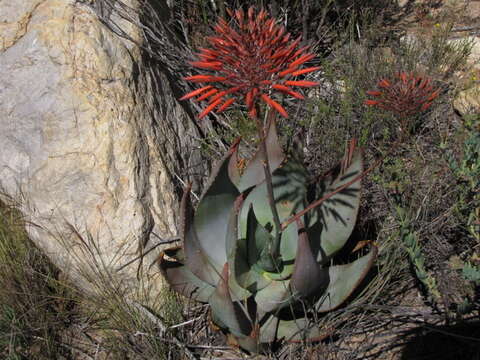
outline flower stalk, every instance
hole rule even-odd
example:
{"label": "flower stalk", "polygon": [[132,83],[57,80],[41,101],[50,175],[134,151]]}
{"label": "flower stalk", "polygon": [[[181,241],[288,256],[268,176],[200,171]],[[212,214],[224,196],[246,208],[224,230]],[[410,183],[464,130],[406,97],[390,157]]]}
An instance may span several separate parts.
{"label": "flower stalk", "polygon": [[[266,253],[262,254],[262,267],[267,271],[274,271],[278,269],[281,261],[280,254],[280,241],[282,228],[276,205],[273,189],[273,183],[271,174],[272,172],[270,166],[266,144],[266,138],[265,125],[261,123],[260,119],[257,117],[256,122],[258,134],[260,141],[260,152],[262,156],[262,163],[264,171],[268,202],[272,213],[274,223],[275,233],[273,240],[268,241],[266,248]],[[272,117],[276,116],[272,111],[265,116]]]}

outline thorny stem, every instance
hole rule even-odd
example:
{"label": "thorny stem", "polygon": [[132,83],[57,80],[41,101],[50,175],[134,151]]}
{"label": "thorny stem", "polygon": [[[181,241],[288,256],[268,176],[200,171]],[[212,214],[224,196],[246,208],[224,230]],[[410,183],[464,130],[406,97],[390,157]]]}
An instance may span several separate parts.
{"label": "thorny stem", "polygon": [[[255,118],[260,141],[260,146],[262,157],[262,162],[264,170],[267,189],[267,198],[272,212],[275,229],[275,235],[273,243],[269,241],[267,249],[273,264],[269,264],[267,271],[272,271],[276,269],[275,262],[279,255],[280,240],[281,234],[281,224],[275,202],[271,172],[266,145],[266,138],[265,127],[259,118]],[[269,121],[273,121],[269,116]],[[269,114],[273,115],[273,111]]]}

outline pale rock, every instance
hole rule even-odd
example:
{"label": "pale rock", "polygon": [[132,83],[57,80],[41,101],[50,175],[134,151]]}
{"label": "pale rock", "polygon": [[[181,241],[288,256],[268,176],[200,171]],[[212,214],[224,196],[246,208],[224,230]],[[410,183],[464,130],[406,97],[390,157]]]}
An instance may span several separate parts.
{"label": "pale rock", "polygon": [[453,103],[454,108],[462,115],[473,114],[480,114],[480,85],[476,85],[471,87],[467,89],[460,92],[455,99]]}
{"label": "pale rock", "polygon": [[469,114],[480,113],[480,37],[476,36],[470,36],[462,40],[467,41],[472,44],[471,53],[468,60],[468,64],[470,69],[465,75],[466,79],[465,80],[466,85],[464,89],[458,93],[453,103],[454,108],[462,115]]}
{"label": "pale rock", "polygon": [[[187,115],[174,99],[166,79],[162,77],[164,94],[149,93],[148,79],[141,76],[141,52],[138,46],[115,35],[106,28],[88,6],[72,0],[24,0],[0,2],[0,186],[7,195],[21,200],[22,210],[31,224],[27,229],[33,241],[46,252],[61,269],[80,281],[81,268],[93,263],[80,250],[83,246],[68,223],[86,240],[89,233],[97,245],[94,257],[97,262],[101,257],[106,269],[114,274],[118,267],[137,256],[138,243],[146,244],[152,229],[163,238],[176,235],[175,219],[178,197],[174,191],[171,161],[178,156],[187,165],[197,160],[187,146],[185,133],[192,130],[186,124]],[[115,19],[126,33],[140,43],[142,36],[133,25],[121,19]],[[136,262],[119,273],[126,283],[136,284]],[[150,109],[153,97],[162,96],[165,101],[163,113]],[[163,121],[171,127],[169,131],[153,129]],[[186,153],[169,154],[169,150],[181,151],[183,145]],[[157,119],[152,121],[152,113],[156,113]],[[129,6],[137,6],[133,0]],[[152,251],[150,261],[156,255]],[[154,282],[162,281],[156,276]]]}

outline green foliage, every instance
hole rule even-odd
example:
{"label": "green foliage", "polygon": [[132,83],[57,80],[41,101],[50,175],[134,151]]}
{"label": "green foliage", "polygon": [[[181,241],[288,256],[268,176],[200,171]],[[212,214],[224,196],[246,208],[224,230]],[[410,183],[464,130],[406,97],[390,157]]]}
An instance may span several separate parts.
{"label": "green foliage", "polygon": [[461,275],[462,284],[465,291],[462,297],[464,301],[456,303],[457,307],[456,310],[457,314],[461,315],[469,313],[476,309],[478,299],[476,295],[476,290],[480,284],[480,268],[478,265],[478,261],[463,261],[457,256],[453,256],[450,260],[450,267],[455,270],[459,271]]}
{"label": "green foliage", "polygon": [[476,285],[480,285],[480,267],[478,266],[473,265],[470,263],[465,263],[462,269],[462,274],[464,278],[475,283]]}
{"label": "green foliage", "polygon": [[[478,130],[480,126],[480,115],[472,115],[465,118],[463,133],[465,138],[462,150],[461,159],[457,160],[452,150],[445,152],[447,161],[451,170],[457,179],[459,192],[458,195],[458,203],[457,210],[462,218],[468,219],[465,224],[470,235],[480,244],[480,133]],[[447,146],[443,145],[444,149]]]}
{"label": "green foliage", "polygon": [[[283,226],[277,251],[272,251],[276,231],[272,213],[267,201],[268,196],[261,154],[255,154],[241,174],[237,166],[237,146],[233,147],[214,170],[195,212],[190,204],[188,188],[181,203],[180,236],[183,240],[183,248],[166,249],[159,266],[172,288],[187,297],[210,304],[213,321],[233,338],[242,348],[251,352],[262,352],[271,343],[279,340],[292,341],[313,340],[325,335],[311,320],[315,313],[332,311],[341,305],[361,282],[378,254],[375,246],[366,254],[349,264],[331,265],[332,259],[344,246],[354,227],[360,201],[360,181],[353,179],[363,171],[360,152],[350,147],[340,164],[321,179],[309,184],[305,168],[295,157],[286,158],[278,142],[275,125],[271,123],[266,141],[276,207]],[[286,221],[307,207],[312,199],[330,196],[322,204],[290,223]]]}
{"label": "green foliage", "polygon": [[465,120],[465,129],[468,131],[469,135],[464,141],[463,156],[460,162],[456,160],[452,153],[447,154],[450,167],[454,173],[458,178],[468,182],[469,186],[474,190],[480,183],[480,134],[477,129],[480,125],[480,116],[476,115],[477,116],[467,116]]}
{"label": "green foliage", "polygon": [[414,269],[417,278],[423,285],[430,299],[438,304],[441,300],[441,296],[435,278],[429,273],[425,267],[425,258],[420,245],[417,235],[412,230],[406,210],[398,206],[396,207],[397,217],[400,224],[400,237]]}

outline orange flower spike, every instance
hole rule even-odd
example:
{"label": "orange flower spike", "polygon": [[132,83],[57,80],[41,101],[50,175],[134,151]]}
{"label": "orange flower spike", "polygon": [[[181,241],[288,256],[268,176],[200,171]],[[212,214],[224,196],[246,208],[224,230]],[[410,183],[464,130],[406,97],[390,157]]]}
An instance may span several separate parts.
{"label": "orange flower spike", "polygon": [[289,87],[282,84],[274,84],[273,83],[272,88],[282,91],[289,91],[292,89],[290,88]]}
{"label": "orange flower spike", "polygon": [[302,56],[293,62],[289,65],[289,68],[296,67],[297,67],[302,64],[314,58],[316,56],[313,54],[307,54]]}
{"label": "orange flower spike", "polygon": [[196,101],[200,101],[204,100],[213,95],[217,93],[218,91],[218,89],[213,89],[209,91],[204,94],[198,98],[197,97]]}
{"label": "orange flower spike", "polygon": [[270,35],[274,29],[276,24],[275,23],[274,19],[269,19],[266,24],[265,24],[267,28],[267,31]]}
{"label": "orange flower spike", "polygon": [[212,55],[202,54],[198,54],[199,59],[205,62],[212,61],[212,60],[216,60],[216,57],[210,56]]}
{"label": "orange flower spike", "polygon": [[290,74],[293,76],[297,76],[311,72],[319,70],[321,68],[318,66],[316,67],[312,67],[299,70],[295,71]]}
{"label": "orange flower spike", "polygon": [[301,94],[292,90],[292,89],[284,85],[280,84],[276,84],[272,85],[272,89],[273,88],[280,91],[290,95],[298,99],[305,99],[305,97]]}
{"label": "orange flower spike", "polygon": [[252,90],[248,92],[247,93],[245,99],[245,104],[246,102],[247,109],[251,109],[253,106],[253,90]]}
{"label": "orange flower spike", "polygon": [[263,9],[262,9],[257,16],[256,22],[259,23],[260,23],[266,18],[267,14],[265,10]]}
{"label": "orange flower spike", "polygon": [[218,62],[202,62],[196,61],[198,62],[190,62],[191,65],[200,68],[207,69],[220,70],[222,67],[222,63]]}
{"label": "orange flower spike", "polygon": [[423,79],[420,84],[419,87],[421,89],[423,89],[429,84],[430,80],[431,79]]}
{"label": "orange flower spike", "polygon": [[306,98],[301,94],[292,90],[288,91],[286,91],[284,92],[298,99],[303,100]]}
{"label": "orange flower spike", "polygon": [[217,106],[219,105],[222,100],[223,99],[218,99],[218,100],[209,105],[207,108],[205,108],[199,116],[198,118],[199,120],[206,116],[209,113]]}
{"label": "orange flower spike", "polygon": [[253,21],[254,10],[253,6],[250,6],[247,12],[248,17],[249,21]]}
{"label": "orange flower spike", "polygon": [[249,109],[248,113],[249,113],[250,118],[255,119],[257,118],[257,112],[255,107],[251,107],[253,108]]}
{"label": "orange flower spike", "polygon": [[272,73],[278,73],[279,69],[280,71],[280,66],[278,66],[274,68],[267,71],[267,72],[271,74]]}
{"label": "orange flower spike", "polygon": [[279,73],[280,78],[281,77],[285,77],[285,76],[294,72],[297,71],[296,68],[291,68],[287,69]]}
{"label": "orange flower spike", "polygon": [[426,111],[431,105],[433,103],[429,102],[431,103],[426,103],[422,105],[421,109],[422,111]]}
{"label": "orange flower spike", "polygon": [[227,94],[227,91],[222,91],[217,93],[216,92],[215,96],[212,97],[209,101],[209,103],[212,103],[218,99],[221,98]]}
{"label": "orange flower spike", "polygon": [[213,50],[204,48],[200,48],[200,51],[205,54],[212,56],[216,56],[215,57],[219,55],[218,52],[217,52]]}
{"label": "orange flower spike", "polygon": [[386,79],[381,79],[376,86],[383,89],[382,91],[367,91],[366,93],[371,96],[375,96],[375,100],[365,100],[364,104],[381,108],[391,112],[401,118],[405,118],[414,116],[428,109],[432,105],[432,101],[440,94],[441,89],[434,89],[429,78],[421,76],[417,76],[413,73],[399,72],[391,82]]}
{"label": "orange flower spike", "polygon": [[302,80],[300,81],[285,81],[285,85],[295,86],[304,87],[309,87],[318,86],[319,84],[319,83],[311,81],[308,81]]}
{"label": "orange flower spike", "polygon": [[220,34],[224,34],[225,32],[225,31],[224,27],[219,24],[218,24],[214,26],[214,30],[218,33]]}
{"label": "orange flower spike", "polygon": [[285,28],[284,26],[280,26],[277,31],[276,37],[282,38],[281,37],[283,36],[285,32]]}
{"label": "orange flower spike", "polygon": [[240,9],[235,11],[235,16],[237,20],[240,27],[241,29],[243,26],[244,18],[244,14],[243,10]]}
{"label": "orange flower spike", "polygon": [[185,77],[184,80],[195,82],[221,82],[226,80],[228,78],[224,77],[220,77],[208,75],[195,75],[193,76]]}
{"label": "orange flower spike", "polygon": [[[309,49],[310,46],[308,45],[297,50],[289,59],[289,60],[293,60],[294,59],[305,52],[305,51]],[[301,37],[299,37],[289,46],[289,50],[292,50],[296,48],[300,42],[301,41]]]}
{"label": "orange flower spike", "polygon": [[273,100],[265,94],[262,94],[261,97],[265,102],[266,103],[272,107],[283,116],[283,117],[288,118],[288,114],[282,106]]}
{"label": "orange flower spike", "polygon": [[197,89],[185,95],[178,100],[185,100],[196,96],[207,90],[211,89],[213,87],[210,85],[203,87],[199,89]]}
{"label": "orange flower spike", "polygon": [[387,88],[391,86],[391,84],[387,81],[389,80],[383,79],[379,81],[378,86],[383,88]]}
{"label": "orange flower spike", "polygon": [[427,101],[431,101],[438,97],[438,96],[440,93],[440,89],[438,89],[432,93],[427,99]]}
{"label": "orange flower spike", "polygon": [[220,107],[217,111],[218,112],[222,112],[228,108],[235,100],[234,98],[230,98],[226,100]]}
{"label": "orange flower spike", "polygon": [[288,51],[286,48],[285,50],[279,51],[271,56],[270,55],[270,59],[274,60],[275,59],[285,56],[288,52]]}
{"label": "orange flower spike", "polygon": [[[286,112],[283,107],[267,95],[270,102],[260,94],[269,94],[276,91],[300,100],[304,98],[301,93],[293,91],[288,85],[306,87],[318,85],[317,83],[304,80],[290,83],[282,83],[282,77],[293,73],[297,76],[312,73],[320,68],[313,65],[302,70],[302,65],[314,58],[314,54],[306,53],[308,47],[299,47],[301,36],[291,41],[291,36],[283,26],[278,25],[276,20],[269,17],[266,11],[262,9],[256,13],[254,7],[250,7],[246,13],[240,9],[235,11],[227,10],[230,17],[228,23],[221,18],[214,27],[215,35],[207,38],[210,44],[208,49],[201,49],[197,60],[190,64],[210,73],[202,75],[196,75],[185,78],[185,80],[201,83],[217,83],[214,87],[202,90],[197,93],[184,95],[189,98],[199,95],[199,101],[206,100],[210,103],[202,113],[202,118],[215,109],[227,109],[239,100],[245,104],[251,117],[256,117],[259,108],[257,103],[261,101],[266,103],[284,116]],[[231,94],[233,101],[226,98],[226,94]],[[281,87],[274,87],[275,83]]]}

